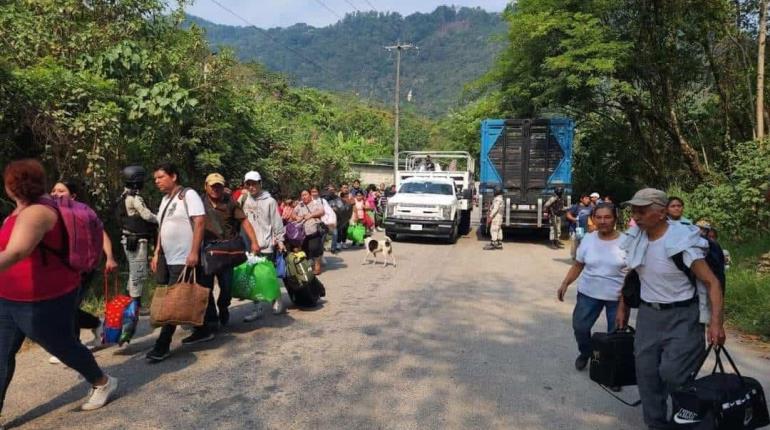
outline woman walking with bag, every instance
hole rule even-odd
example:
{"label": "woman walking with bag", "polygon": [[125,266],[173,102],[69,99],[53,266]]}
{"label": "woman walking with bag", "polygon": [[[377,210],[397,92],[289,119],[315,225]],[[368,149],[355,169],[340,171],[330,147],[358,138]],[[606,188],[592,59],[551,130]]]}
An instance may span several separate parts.
{"label": "woman walking with bag", "polygon": [[293,215],[293,221],[302,224],[305,232],[305,238],[302,245],[303,250],[309,259],[313,259],[314,275],[320,275],[321,271],[321,258],[323,254],[323,235],[320,228],[321,220],[325,213],[321,202],[313,199],[310,190],[304,189],[301,193],[301,202],[295,207]]}
{"label": "woman walking with bag", "polygon": [[[91,348],[96,347],[101,341],[101,337],[100,333],[101,323],[100,319],[96,316],[79,308],[87,290],[96,274],[96,270],[81,274],[81,282],[78,288],[78,294],[76,303],[77,309],[77,316],[75,320],[76,337],[80,339],[80,329],[87,329],[92,331],[94,337]],[[75,181],[64,179],[55,184],[51,191],[50,196],[58,198],[66,198],[77,200],[80,190]],[[118,265],[114,257],[112,249],[112,242],[105,231],[103,234],[103,251],[106,259],[104,269],[105,275],[113,272],[117,269]],[[51,356],[48,360],[50,364],[61,364],[61,362],[56,356]]]}
{"label": "woman walking with bag", "polygon": [[90,351],[77,340],[74,332],[75,306],[81,274],[70,268],[56,252],[66,247],[64,225],[54,202],[45,195],[45,171],[38,161],[29,159],[12,162],[6,166],[3,176],[6,194],[16,203],[15,209],[0,227],[0,328],[0,409],[15,370],[15,357],[24,340],[28,337],[82,375],[91,386],[88,401],[80,407],[84,410],[97,409],[105,405],[117,389],[118,381],[101,370]]}
{"label": "woman walking with bag", "polygon": [[592,211],[592,219],[598,230],[584,236],[578,248],[575,262],[565,277],[557,293],[559,301],[564,301],[564,296],[570,284],[578,280],[577,300],[573,313],[573,328],[579,351],[575,366],[579,371],[584,369],[592,352],[591,339],[591,329],[604,309],[606,314],[608,333],[613,331],[620,293],[625,275],[625,254],[620,248],[620,233],[614,229],[617,221],[615,207],[609,204],[598,204]]}

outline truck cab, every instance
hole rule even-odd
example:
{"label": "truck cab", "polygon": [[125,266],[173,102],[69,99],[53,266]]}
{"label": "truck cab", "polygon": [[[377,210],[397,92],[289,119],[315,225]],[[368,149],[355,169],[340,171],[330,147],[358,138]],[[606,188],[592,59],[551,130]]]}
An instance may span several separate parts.
{"label": "truck cab", "polygon": [[473,185],[472,180],[475,164],[469,153],[461,151],[430,152],[426,151],[410,151],[399,155],[403,160],[396,173],[397,193],[389,199],[384,224],[387,236],[394,240],[399,236],[413,236],[443,238],[453,244],[460,235],[466,235],[470,230],[470,215],[473,205]]}

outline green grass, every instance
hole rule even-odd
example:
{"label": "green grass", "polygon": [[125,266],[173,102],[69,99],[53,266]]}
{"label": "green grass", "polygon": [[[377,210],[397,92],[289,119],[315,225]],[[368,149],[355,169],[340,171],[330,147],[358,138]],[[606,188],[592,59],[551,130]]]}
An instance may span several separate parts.
{"label": "green grass", "polygon": [[731,325],[748,334],[758,335],[766,340],[770,340],[770,274],[760,274],[756,271],[758,259],[762,254],[770,251],[770,237],[761,237],[739,244],[724,244],[724,247],[730,251],[732,258],[732,266],[727,272],[727,286],[725,300],[725,307],[726,319]]}

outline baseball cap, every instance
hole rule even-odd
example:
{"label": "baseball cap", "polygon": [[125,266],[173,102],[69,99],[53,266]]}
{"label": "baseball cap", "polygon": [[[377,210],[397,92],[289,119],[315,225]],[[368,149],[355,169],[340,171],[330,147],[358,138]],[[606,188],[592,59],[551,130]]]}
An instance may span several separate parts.
{"label": "baseball cap", "polygon": [[245,175],[244,180],[244,182],[251,181],[260,182],[262,178],[260,174],[256,171],[250,171]]}
{"label": "baseball cap", "polygon": [[590,194],[590,197],[593,198],[600,198],[600,194],[596,192],[594,192]]}
{"label": "baseball cap", "polygon": [[205,180],[205,184],[211,186],[218,184],[225,185],[225,180],[223,176],[221,174],[217,173],[212,173],[207,176]]}
{"label": "baseball cap", "polygon": [[711,224],[707,221],[703,219],[700,220],[696,222],[696,224],[697,227],[707,230],[712,229],[712,228]]}
{"label": "baseball cap", "polygon": [[646,188],[636,192],[631,200],[622,203],[622,206],[647,206],[655,204],[666,207],[668,202],[668,198],[665,192],[663,191],[652,188]]}

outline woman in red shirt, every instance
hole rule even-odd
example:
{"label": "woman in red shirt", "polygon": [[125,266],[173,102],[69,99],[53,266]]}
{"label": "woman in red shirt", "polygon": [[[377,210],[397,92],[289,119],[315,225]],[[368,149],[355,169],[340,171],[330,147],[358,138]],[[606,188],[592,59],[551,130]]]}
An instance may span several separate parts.
{"label": "woman in red shirt", "polygon": [[90,351],[78,341],[74,333],[75,303],[81,274],[68,267],[62,258],[49,251],[43,251],[41,244],[50,249],[61,249],[66,246],[66,233],[54,203],[45,194],[45,171],[37,160],[21,160],[7,164],[3,175],[5,192],[16,204],[16,208],[0,227],[0,410],[15,369],[15,357],[25,338],[29,338],[83,376],[92,386],[87,402],[81,406],[84,411],[103,407],[117,388],[117,379],[106,375],[99,367]]}

